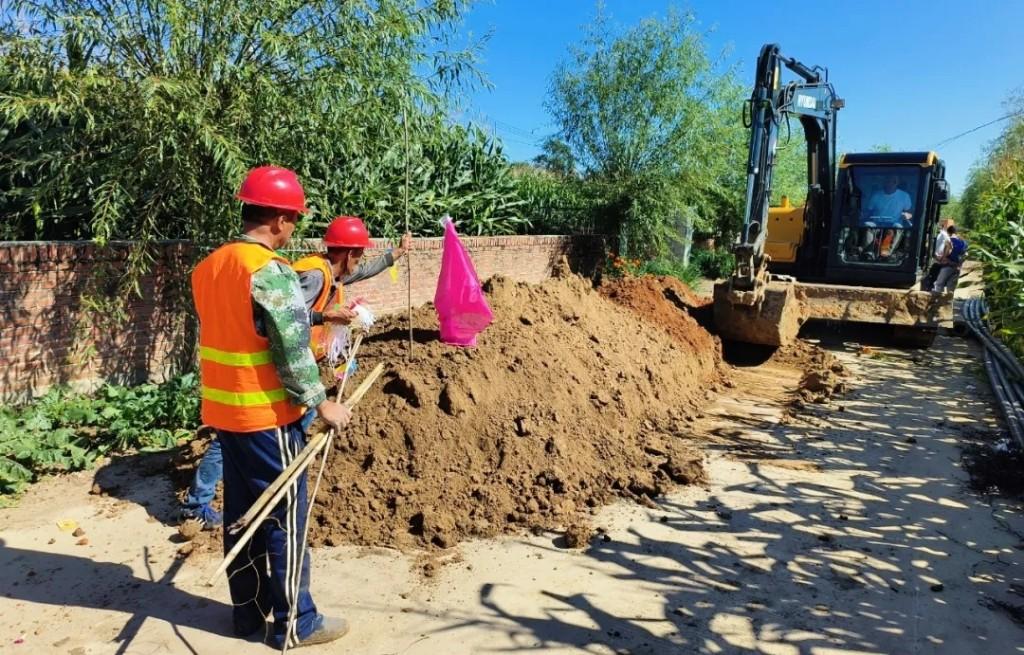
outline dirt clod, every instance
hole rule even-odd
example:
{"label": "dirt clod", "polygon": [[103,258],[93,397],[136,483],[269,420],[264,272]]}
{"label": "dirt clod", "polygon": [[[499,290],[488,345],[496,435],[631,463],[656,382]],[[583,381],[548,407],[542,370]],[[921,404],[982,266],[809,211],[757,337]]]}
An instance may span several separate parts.
{"label": "dirt clod", "polygon": [[89,544],[89,539],[86,537],[82,537],[76,541],[76,545],[80,546],[84,546]]}
{"label": "dirt clod", "polygon": [[577,523],[569,527],[565,533],[565,543],[566,547],[572,549],[585,548],[590,542],[593,537],[593,532],[589,525],[582,523]]}
{"label": "dirt clod", "polygon": [[85,536],[86,532],[81,527],[77,527],[72,533],[72,536],[77,538]]}
{"label": "dirt clod", "polygon": [[186,540],[190,541],[200,534],[202,530],[202,523],[196,519],[187,519],[178,526],[178,534]]}

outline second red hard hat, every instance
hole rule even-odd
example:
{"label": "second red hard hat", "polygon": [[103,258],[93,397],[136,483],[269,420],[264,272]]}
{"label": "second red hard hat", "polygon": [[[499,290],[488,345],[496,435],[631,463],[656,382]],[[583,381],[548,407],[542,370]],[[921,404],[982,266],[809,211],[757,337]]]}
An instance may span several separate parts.
{"label": "second red hard hat", "polygon": [[324,238],[324,244],[328,247],[351,248],[372,248],[369,233],[362,220],[356,217],[342,216],[334,219],[327,228]]}

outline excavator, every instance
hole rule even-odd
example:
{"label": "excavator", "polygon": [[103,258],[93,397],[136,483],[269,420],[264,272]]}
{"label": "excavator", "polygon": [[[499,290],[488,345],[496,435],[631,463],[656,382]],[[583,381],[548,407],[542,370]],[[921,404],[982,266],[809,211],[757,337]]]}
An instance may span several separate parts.
{"label": "excavator", "polygon": [[[794,341],[805,322],[817,320],[890,325],[897,339],[918,346],[930,344],[939,327],[952,319],[951,295],[918,290],[922,275],[929,265],[941,207],[950,200],[944,163],[935,152],[891,152],[847,154],[836,160],[836,119],[845,102],[837,96],[824,67],[806,65],[783,54],[777,44],[766,44],[758,57],[754,91],[744,107],[744,123],[750,130],[745,207],[741,232],[733,250],[737,262],[734,274],[714,287],[714,319],[721,336],[730,340],[778,347]],[[807,148],[807,194],[803,206],[791,206],[785,197],[779,207],[771,207],[772,179],[780,136],[792,119],[800,121]],[[783,83],[783,66],[795,75]]]}

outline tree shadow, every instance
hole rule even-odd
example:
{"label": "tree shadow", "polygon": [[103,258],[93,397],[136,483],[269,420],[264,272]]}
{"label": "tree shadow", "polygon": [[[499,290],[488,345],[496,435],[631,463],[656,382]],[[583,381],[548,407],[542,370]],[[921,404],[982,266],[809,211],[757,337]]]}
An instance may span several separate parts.
{"label": "tree shadow", "polygon": [[[774,447],[808,455],[828,476],[762,461],[733,461],[738,482],[726,486],[705,500],[691,503],[672,496],[623,533],[595,541],[588,551],[594,592],[548,587],[528,613],[515,589],[492,583],[482,585],[478,595],[486,616],[468,615],[446,631],[478,623],[509,631],[513,645],[494,647],[494,651],[537,651],[569,647],[592,651],[604,646],[619,654],[776,652],[809,655],[824,653],[903,652],[990,653],[1020,641],[1019,627],[995,620],[984,599],[998,606],[1000,590],[1024,590],[1023,558],[1015,548],[1019,534],[994,528],[992,512],[1003,522],[1024,522],[1017,506],[994,507],[964,486],[966,476],[955,461],[957,425],[998,427],[984,394],[960,393],[972,378],[964,370],[976,357],[967,343],[951,343],[940,360],[933,354],[902,367],[879,367],[863,361],[863,384],[838,408],[818,408],[820,420],[797,424],[735,420],[736,430],[759,429],[774,440]],[[642,589],[635,611],[624,612],[609,594],[617,588],[629,594]],[[966,634],[962,615],[972,615]]]}
{"label": "tree shadow", "polygon": [[[147,619],[156,619],[169,623],[182,645],[182,652],[199,653],[179,628],[184,627],[223,636],[229,636],[231,609],[229,605],[191,594],[174,586],[172,581],[185,560],[177,560],[158,578],[150,569],[148,577],[137,577],[129,566],[110,562],[99,562],[88,558],[9,547],[0,539],[0,584],[5,596],[15,600],[56,607],[70,606],[119,612],[129,617],[113,641],[118,644],[117,653],[126,653]],[[149,549],[144,549],[143,555],[148,567]]]}

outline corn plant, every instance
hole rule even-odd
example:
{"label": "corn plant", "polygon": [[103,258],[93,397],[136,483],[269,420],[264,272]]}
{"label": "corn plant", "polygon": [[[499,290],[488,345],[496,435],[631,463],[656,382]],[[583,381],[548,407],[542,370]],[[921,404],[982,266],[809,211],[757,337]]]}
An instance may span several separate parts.
{"label": "corn plant", "polygon": [[[972,250],[984,264],[985,295],[990,309],[990,319],[998,334],[1019,356],[1024,357],[1024,119],[1019,118],[1009,124],[990,149],[984,162],[975,168],[961,202],[965,220],[970,226],[975,245]],[[1024,109],[1024,98],[1016,98],[1009,103],[1011,109]]]}

